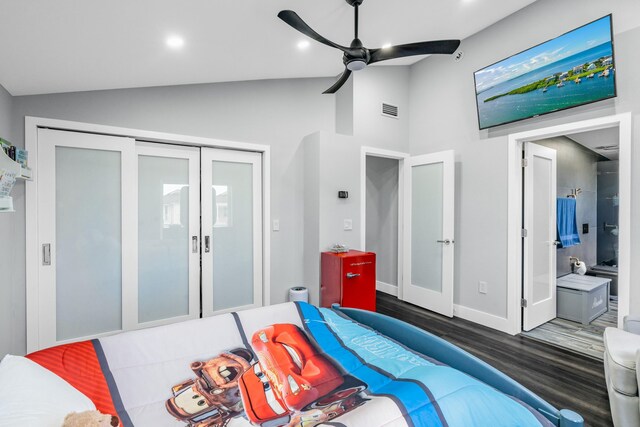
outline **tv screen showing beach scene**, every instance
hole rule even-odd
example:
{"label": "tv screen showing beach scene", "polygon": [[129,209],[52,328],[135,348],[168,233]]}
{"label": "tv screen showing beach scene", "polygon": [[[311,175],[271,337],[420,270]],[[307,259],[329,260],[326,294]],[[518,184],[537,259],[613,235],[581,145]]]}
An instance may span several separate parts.
{"label": "tv screen showing beach scene", "polygon": [[586,104],[614,97],[616,96],[615,70],[611,15],[604,17],[555,38],[475,72],[476,98],[480,129],[484,129]]}

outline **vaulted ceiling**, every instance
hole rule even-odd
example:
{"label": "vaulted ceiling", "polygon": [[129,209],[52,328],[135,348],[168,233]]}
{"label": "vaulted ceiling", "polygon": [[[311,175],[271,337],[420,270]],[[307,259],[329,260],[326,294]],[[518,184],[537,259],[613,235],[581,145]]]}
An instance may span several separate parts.
{"label": "vaulted ceiling", "polygon": [[[0,83],[13,95],[18,95],[228,81],[335,76],[342,71],[341,52],[312,41],[305,50],[297,46],[305,38],[275,16],[282,9],[293,9],[318,32],[337,43],[349,44],[353,37],[353,9],[343,0],[107,0],[0,0]],[[387,43],[397,44],[435,39],[466,38],[533,2],[528,0],[367,0],[360,9],[360,37],[367,47],[379,47]],[[184,42],[183,48],[169,48],[165,41],[172,36],[181,38]],[[412,64],[422,57],[389,61],[387,65]]]}

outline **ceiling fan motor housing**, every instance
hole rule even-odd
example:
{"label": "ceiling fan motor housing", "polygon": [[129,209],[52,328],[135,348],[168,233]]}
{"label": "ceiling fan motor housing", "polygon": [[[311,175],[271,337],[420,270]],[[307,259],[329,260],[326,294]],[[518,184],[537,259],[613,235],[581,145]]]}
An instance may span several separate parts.
{"label": "ceiling fan motor housing", "polygon": [[343,62],[347,69],[351,71],[358,71],[364,69],[368,64],[370,59],[370,55],[368,49],[364,48],[362,43],[360,39],[356,38],[351,43],[349,51],[344,53],[343,58]]}

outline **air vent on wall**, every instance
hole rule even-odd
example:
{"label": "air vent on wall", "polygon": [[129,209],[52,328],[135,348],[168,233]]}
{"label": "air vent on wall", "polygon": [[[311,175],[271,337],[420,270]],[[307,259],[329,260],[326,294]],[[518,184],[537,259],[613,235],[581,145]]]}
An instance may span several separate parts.
{"label": "air vent on wall", "polygon": [[383,103],[382,106],[382,115],[388,117],[394,118],[398,119],[398,107],[390,104]]}

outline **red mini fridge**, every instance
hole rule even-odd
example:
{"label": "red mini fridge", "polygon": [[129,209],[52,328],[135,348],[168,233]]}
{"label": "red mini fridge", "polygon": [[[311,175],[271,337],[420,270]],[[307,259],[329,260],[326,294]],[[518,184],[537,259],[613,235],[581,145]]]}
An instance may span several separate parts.
{"label": "red mini fridge", "polygon": [[345,307],[358,308],[372,311],[376,311],[376,254],[372,252],[363,252],[353,250],[344,253],[322,252],[321,257],[321,306],[330,307],[333,302]]}

